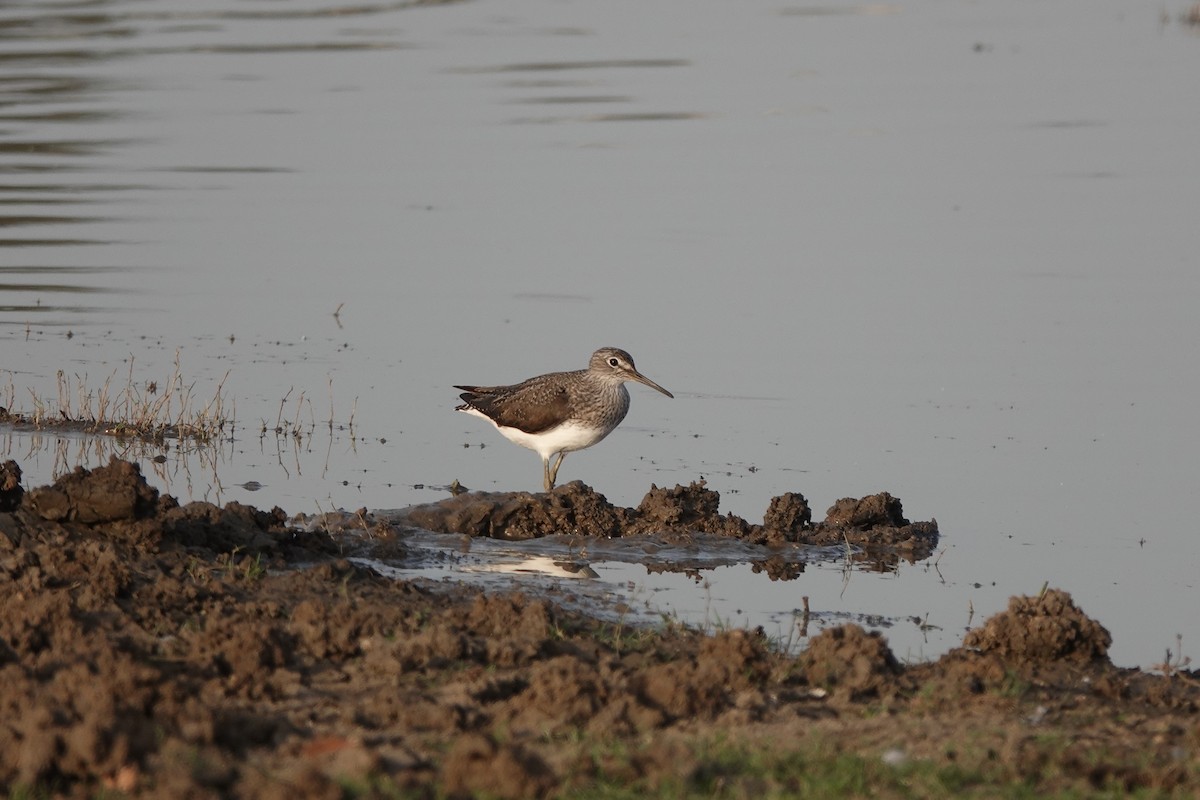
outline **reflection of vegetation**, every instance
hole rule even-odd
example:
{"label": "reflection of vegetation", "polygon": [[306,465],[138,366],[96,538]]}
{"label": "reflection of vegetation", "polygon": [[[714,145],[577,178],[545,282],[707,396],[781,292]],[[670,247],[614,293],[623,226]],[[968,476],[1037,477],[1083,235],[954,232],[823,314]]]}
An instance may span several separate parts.
{"label": "reflection of vegetation", "polygon": [[184,382],[179,356],[177,351],[174,372],[162,386],[161,394],[157,380],[140,384],[133,381],[134,361],[130,359],[129,373],[123,388],[113,387],[115,372],[98,387],[89,386],[86,376],[68,375],[60,369],[57,374],[57,396],[53,400],[44,398],[29,390],[33,409],[24,413],[16,408],[17,392],[10,372],[7,384],[0,391],[4,405],[0,410],[0,422],[30,426],[36,429],[71,429],[86,433],[138,438],[150,442],[162,442],[167,439],[189,439],[204,443],[218,439],[233,423],[232,413],[227,411],[223,388],[228,372],[222,378],[210,400],[198,401],[193,394],[195,384]]}
{"label": "reflection of vegetation", "polygon": [[157,476],[160,485],[169,493],[180,493],[188,499],[204,499],[220,503],[223,487],[218,474],[219,467],[231,458],[233,443],[227,438],[205,442],[182,440],[177,442],[150,441],[137,437],[88,434],[70,426],[59,426],[27,430],[5,424],[0,413],[0,461],[11,458],[23,463],[43,464],[44,480],[68,474],[77,467],[89,468],[107,463],[112,458],[137,462]]}
{"label": "reflection of vegetation", "polygon": [[197,400],[195,383],[185,381],[177,352],[172,375],[166,381],[135,382],[132,358],[123,386],[115,386],[116,372],[98,386],[89,384],[87,377],[58,371],[55,396],[47,399],[28,389],[30,409],[25,411],[16,405],[20,396],[10,371],[0,389],[0,424],[9,430],[0,432],[0,456],[38,461],[44,451],[53,455],[52,475],[63,475],[78,466],[102,464],[113,458],[137,461],[152,468],[167,488],[181,481],[192,496],[194,470],[205,476],[200,484],[221,494],[216,465],[227,458],[226,445],[232,448],[233,414],[224,392],[225,373],[209,400]]}

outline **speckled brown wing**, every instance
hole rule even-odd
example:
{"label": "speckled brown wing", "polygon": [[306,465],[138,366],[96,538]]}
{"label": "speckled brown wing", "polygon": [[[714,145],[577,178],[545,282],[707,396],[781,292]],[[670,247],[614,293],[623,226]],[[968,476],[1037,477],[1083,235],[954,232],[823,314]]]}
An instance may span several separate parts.
{"label": "speckled brown wing", "polygon": [[465,391],[459,396],[467,405],[481,412],[500,426],[515,428],[530,434],[537,434],[554,427],[567,419],[570,414],[570,404],[568,390],[563,383],[532,380],[517,385],[493,387],[454,386]]}

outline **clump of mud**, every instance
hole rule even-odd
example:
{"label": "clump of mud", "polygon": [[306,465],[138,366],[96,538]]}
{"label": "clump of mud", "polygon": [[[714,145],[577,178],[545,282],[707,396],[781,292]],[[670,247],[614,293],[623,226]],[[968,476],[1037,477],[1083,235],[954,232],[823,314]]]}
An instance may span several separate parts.
{"label": "clump of mud", "polygon": [[9,460],[0,465],[0,512],[7,512],[16,509],[19,504],[24,493],[24,489],[21,485],[21,469],[15,461]]}
{"label": "clump of mud", "polygon": [[652,534],[670,538],[702,533],[733,537],[764,545],[791,543],[822,546],[847,544],[870,550],[889,549],[916,561],[931,555],[939,539],[936,520],[912,523],[903,517],[901,501],[886,492],[859,499],[842,499],[829,509],[825,520],[814,524],[807,500],[798,493],[788,493],[772,498],[762,524],[753,524],[733,514],[719,513],[719,493],[707,488],[703,481],[670,489],[653,486],[635,510],[614,506],[601,494],[577,480],[545,493],[511,492],[495,493],[477,492],[461,494],[435,503],[406,509],[401,519],[411,525],[437,532],[515,540],[565,533],[586,536],[616,537]]}
{"label": "clump of mud", "polygon": [[1081,662],[1106,661],[1112,636],[1101,624],[1087,616],[1077,607],[1068,592],[1053,589],[1036,596],[1020,596],[1011,598],[1007,610],[988,619],[983,627],[970,631],[963,640],[963,645],[987,653],[993,653],[1009,661],[1024,662],[1072,661]]}
{"label": "clump of mud", "polygon": [[806,499],[798,493],[789,492],[772,498],[764,515],[763,528],[776,531],[786,539],[797,540],[811,524],[812,513]]}

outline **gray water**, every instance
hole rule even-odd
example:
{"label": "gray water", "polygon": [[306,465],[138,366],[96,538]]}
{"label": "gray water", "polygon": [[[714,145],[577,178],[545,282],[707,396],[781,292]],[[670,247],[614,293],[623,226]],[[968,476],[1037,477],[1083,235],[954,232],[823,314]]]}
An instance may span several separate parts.
{"label": "gray water", "polygon": [[[117,452],[138,459],[153,483],[185,500],[240,501],[304,512],[343,508],[393,509],[438,499],[452,479],[474,489],[538,489],[541,464],[476,419],[454,413],[454,383],[510,383],[549,370],[581,368],[598,345],[624,346],[675,401],[636,385],[627,422],[599,447],[566,458],[559,480],[583,479],[618,504],[635,505],[649,486],[706,480],[728,510],[757,521],[773,495],[798,490],[819,512],[839,498],[890,490],[911,520],[936,517],[944,534],[937,561],[881,575],[820,566],[783,585],[735,566],[711,570],[704,586],[676,575],[680,616],[774,625],[807,595],[815,612],[928,621],[884,630],[901,657],[929,658],[957,644],[963,627],[1003,608],[1009,596],[1060,586],[1112,631],[1117,664],[1150,666],[1183,634],[1184,654],[1200,653],[1197,607],[1197,446],[1200,142],[1200,37],[1177,20],[1188,5],[1109,2],[831,4],[486,0],[438,5],[167,1],[4,5],[0,27],[0,405],[55,404],[60,371],[76,386],[166,383],[176,364],[198,399],[223,393],[237,417],[233,438],[212,448],[148,449],[88,437],[0,430],[0,456],[19,460],[30,486]],[[618,582],[640,597],[660,593],[654,577],[623,566]]]}

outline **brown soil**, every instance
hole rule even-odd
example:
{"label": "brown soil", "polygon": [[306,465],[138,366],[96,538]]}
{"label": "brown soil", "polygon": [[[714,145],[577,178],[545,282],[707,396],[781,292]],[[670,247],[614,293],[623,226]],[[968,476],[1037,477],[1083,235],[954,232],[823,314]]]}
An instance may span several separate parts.
{"label": "brown soil", "polygon": [[[932,664],[898,664],[883,638],[850,625],[821,632],[795,659],[773,652],[760,631],[726,631],[713,636],[677,628],[652,633],[601,623],[516,594],[493,594],[390,580],[343,560],[361,538],[288,528],[284,512],[197,503],[182,506],[146,484],[135,464],[116,462],[22,493],[16,464],[0,466],[0,789],[73,797],[239,798],[364,797],[569,796],[601,781],[634,788],[628,796],[666,786],[720,796],[754,796],[774,787],[771,775],[722,777],[714,747],[733,742],[757,752],[852,754],[872,764],[884,758],[989,776],[1035,794],[1059,790],[1085,794],[1099,787],[1193,794],[1200,790],[1198,676],[1164,666],[1166,677],[1115,668],[1106,660],[1110,635],[1059,590],[1021,599],[966,637],[965,644]],[[542,515],[598,527],[618,518],[632,531],[721,519],[704,487],[653,491],[638,510],[613,509],[583,486],[558,489],[546,509],[517,496],[446,508],[492,508],[475,523],[486,527],[501,505],[535,532]],[[796,534],[809,528],[795,497],[772,503],[765,528]],[[902,528],[898,505],[885,499],[843,512]],[[374,540],[402,535],[376,526]]]}

